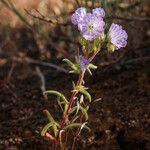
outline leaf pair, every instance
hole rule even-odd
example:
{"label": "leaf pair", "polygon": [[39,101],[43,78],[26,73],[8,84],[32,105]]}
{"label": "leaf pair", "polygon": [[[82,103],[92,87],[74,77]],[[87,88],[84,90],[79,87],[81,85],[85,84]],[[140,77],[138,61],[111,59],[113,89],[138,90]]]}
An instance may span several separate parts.
{"label": "leaf pair", "polygon": [[64,59],[62,60],[68,64],[68,66],[70,66],[72,70],[68,72],[71,73],[78,74],[80,72],[80,68],[78,64],[76,64],[72,63],[69,59]]}
{"label": "leaf pair", "polygon": [[82,107],[78,102],[78,105],[74,107],[71,109],[70,113],[74,113],[76,110],[76,115],[80,109],[82,113],[85,117],[85,120],[88,120],[88,116],[87,109]]}
{"label": "leaf pair", "polygon": [[86,97],[89,101],[90,103],[91,101],[91,96],[87,90],[89,88],[85,88],[87,87],[81,85],[81,87],[80,85],[78,91],[81,93],[86,96]]}
{"label": "leaf pair", "polygon": [[43,94],[45,95],[50,94],[55,95],[61,98],[62,101],[61,104],[68,104],[69,103],[65,96],[59,92],[58,91],[50,90],[49,91],[45,91]]}
{"label": "leaf pair", "polygon": [[96,68],[97,70],[97,66],[92,64],[90,64],[87,66],[87,70],[90,75],[92,75],[91,69],[95,70]]}
{"label": "leaf pair", "polygon": [[44,111],[46,114],[48,118],[49,122],[47,125],[45,125],[41,132],[41,136],[45,136],[45,135],[49,128],[52,128],[55,136],[56,137],[59,125],[54,119],[48,110],[44,110]]}

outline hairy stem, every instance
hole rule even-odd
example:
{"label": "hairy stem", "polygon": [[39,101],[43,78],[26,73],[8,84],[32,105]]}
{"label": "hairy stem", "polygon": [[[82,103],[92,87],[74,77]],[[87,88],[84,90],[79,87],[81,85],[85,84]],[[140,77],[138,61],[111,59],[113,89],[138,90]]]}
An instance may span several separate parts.
{"label": "hairy stem", "polygon": [[[61,139],[60,134],[61,130],[63,130],[64,126],[68,123],[69,119],[68,121],[69,114],[73,104],[75,98],[79,91],[78,90],[74,90],[74,92],[73,92],[69,101],[69,102],[66,112],[65,112],[62,120],[61,123],[60,127],[57,134],[57,137],[54,144],[55,146],[54,145],[55,149],[53,150],[57,150],[57,147]],[[77,87],[81,85],[82,85],[83,80],[85,72],[81,71],[80,72],[79,77],[77,83],[76,87],[77,85]],[[96,54],[93,54],[90,59],[92,61],[94,58]],[[86,59],[88,56],[86,53],[85,55]]]}
{"label": "hairy stem", "polygon": [[[60,140],[60,135],[59,135],[61,130],[63,129],[66,124],[68,120],[68,118],[71,108],[73,104],[73,102],[75,98],[75,97],[78,93],[78,90],[75,90],[72,94],[71,98],[70,99],[69,104],[65,113],[64,114],[63,119],[61,123],[61,125],[58,131],[56,142],[56,145]],[[82,84],[84,76],[84,72],[81,71],[79,75],[79,78],[77,82],[77,86],[80,86]]]}

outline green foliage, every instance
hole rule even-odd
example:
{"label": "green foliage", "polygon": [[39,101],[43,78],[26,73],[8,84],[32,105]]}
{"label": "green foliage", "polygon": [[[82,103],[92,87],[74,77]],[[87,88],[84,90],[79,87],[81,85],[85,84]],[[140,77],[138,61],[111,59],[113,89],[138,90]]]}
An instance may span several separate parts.
{"label": "green foliage", "polygon": [[49,122],[51,123],[49,123],[46,125],[44,127],[41,132],[41,136],[45,136],[46,133],[48,129],[52,127],[53,125],[53,123]]}
{"label": "green foliage", "polygon": [[95,70],[96,68],[97,70],[97,66],[93,64],[89,64],[87,67],[87,70],[90,75],[92,75],[91,69]]}
{"label": "green foliage", "polygon": [[100,36],[102,37],[97,38],[92,42],[87,41],[85,38],[81,37],[80,37],[79,41],[80,43],[84,48],[85,49],[87,50],[89,54],[93,52],[93,50],[96,55],[100,50],[101,47],[105,40],[106,36],[104,33],[103,35]]}
{"label": "green foliage", "polygon": [[[85,116],[85,120],[88,120],[88,116],[87,109],[82,107],[79,103],[79,108],[84,116]],[[75,112],[76,110],[78,113],[78,106],[76,106],[72,108],[70,112],[70,114]]]}
{"label": "green foliage", "polygon": [[107,47],[109,53],[113,53],[116,49],[114,45],[110,43],[109,44],[108,42]]}
{"label": "green foliage", "polygon": [[82,85],[78,86],[75,86],[75,84],[73,84],[74,90],[71,92],[78,91],[81,93],[86,96],[86,97],[89,101],[90,103],[91,101],[91,96],[87,90],[88,88]]}
{"label": "green foliage", "polygon": [[90,131],[90,128],[86,126],[87,125],[81,126],[84,124],[82,123],[73,123],[71,124],[70,124],[64,127],[63,130],[71,129],[75,128],[79,128],[80,127],[81,128],[82,127],[86,129],[89,131]]}
{"label": "green foliage", "polygon": [[80,110],[81,110],[83,115],[85,116],[85,120],[88,120],[88,116],[87,109],[82,107],[83,106],[80,106]]}
{"label": "green foliage", "polygon": [[72,70],[68,72],[70,73],[79,74],[80,70],[80,68],[78,64],[76,64],[72,63],[69,59],[64,59],[62,60],[68,64],[68,66],[70,66]]}
{"label": "green foliage", "polygon": [[79,92],[86,96],[86,97],[89,101],[90,103],[91,101],[91,96],[87,90],[87,88],[83,86],[80,86],[79,88]]}
{"label": "green foliage", "polygon": [[58,91],[50,90],[49,91],[45,91],[43,94],[45,95],[50,94],[55,95],[61,98],[62,101],[61,104],[68,104],[69,103],[65,96],[59,92]]}
{"label": "green foliage", "polygon": [[41,130],[41,135],[44,136],[45,136],[46,133],[48,129],[52,127],[55,137],[57,134],[58,129],[56,128],[60,126],[59,125],[53,118],[49,111],[45,110],[44,111],[46,114],[48,118],[49,122],[46,126],[45,125],[42,131]]}

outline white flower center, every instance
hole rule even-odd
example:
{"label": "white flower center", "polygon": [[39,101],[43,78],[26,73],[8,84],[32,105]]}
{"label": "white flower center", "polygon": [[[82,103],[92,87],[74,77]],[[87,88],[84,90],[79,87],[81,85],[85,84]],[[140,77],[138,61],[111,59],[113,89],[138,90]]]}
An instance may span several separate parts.
{"label": "white flower center", "polygon": [[97,23],[95,22],[89,22],[88,27],[88,31],[91,32],[95,31],[95,30],[97,27]]}

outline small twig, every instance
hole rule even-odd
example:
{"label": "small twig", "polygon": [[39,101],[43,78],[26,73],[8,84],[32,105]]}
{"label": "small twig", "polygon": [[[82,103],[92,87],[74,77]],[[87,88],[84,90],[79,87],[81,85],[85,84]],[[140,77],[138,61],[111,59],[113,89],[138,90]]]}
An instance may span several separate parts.
{"label": "small twig", "polygon": [[40,20],[44,22],[49,23],[60,25],[66,26],[71,24],[70,23],[70,22],[63,23],[51,20],[52,19],[46,19],[45,16],[44,16],[37,10],[36,10],[41,16],[42,17],[36,16],[32,14],[28,11],[25,9],[26,13],[30,16],[36,19]]}
{"label": "small twig", "polygon": [[15,63],[12,63],[10,70],[8,73],[8,75],[6,81],[7,82],[9,82],[11,79],[12,74],[14,69],[16,65]]}
{"label": "small twig", "polygon": [[10,0],[4,1],[6,0],[0,0],[1,3],[8,9],[12,12],[23,22],[29,27],[30,30],[31,28],[31,26],[26,19],[22,14],[22,13],[19,12],[14,5]]}
{"label": "small twig", "polygon": [[112,16],[105,18],[108,19],[115,19],[129,21],[141,21],[150,22],[150,18],[146,17],[125,17],[112,15]]}
{"label": "small twig", "polygon": [[46,17],[38,10],[36,8],[35,10],[38,14],[44,18]]}
{"label": "small twig", "polygon": [[[41,90],[43,94],[46,90],[45,79],[45,78],[43,74],[38,66],[36,66],[36,70],[37,74],[39,77],[41,81]],[[46,94],[45,96],[44,94],[44,98],[47,100],[48,99]]]}
{"label": "small twig", "polygon": [[15,93],[10,87],[9,84],[4,84],[4,86],[12,95],[16,100],[20,100],[19,99]]}
{"label": "small twig", "polygon": [[75,0],[78,7],[81,7],[79,0]]}

